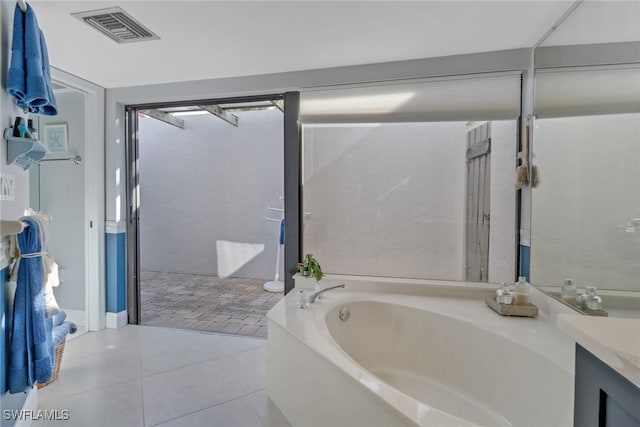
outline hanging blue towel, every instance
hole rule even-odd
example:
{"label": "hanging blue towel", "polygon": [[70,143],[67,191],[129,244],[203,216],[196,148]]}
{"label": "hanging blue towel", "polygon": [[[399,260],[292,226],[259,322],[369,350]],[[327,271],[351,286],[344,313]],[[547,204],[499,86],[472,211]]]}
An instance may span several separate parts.
{"label": "hanging blue towel", "polygon": [[[31,112],[44,115],[53,116],[58,114],[56,100],[53,91],[51,83],[50,66],[48,56],[48,52],[43,32],[39,29],[40,42],[42,53],[42,72],[43,80],[46,84],[47,102],[39,106],[34,106],[30,108]],[[30,77],[27,73],[27,79]]]}
{"label": "hanging blue towel", "polygon": [[28,5],[24,13],[17,4],[14,13],[14,21],[11,62],[8,75],[7,92],[16,99],[19,107],[28,109],[30,112],[47,115],[57,115],[57,110],[55,97],[52,91],[48,53],[44,36],[38,25],[34,10]]}
{"label": "hanging blue towel", "polygon": [[20,106],[24,105],[24,100],[26,96],[25,50],[24,39],[25,21],[25,12],[24,14],[17,3],[14,12],[13,32],[11,52],[11,58],[10,67],[8,72],[7,91],[17,101]]}
{"label": "hanging blue towel", "polygon": [[24,256],[20,258],[14,304],[12,328],[10,340],[9,366],[8,379],[10,393],[18,393],[28,391],[36,382],[45,383],[51,379],[53,371],[54,351],[52,330],[53,326],[53,318],[45,318],[44,296],[42,282],[42,259],[38,256],[28,258],[28,254],[38,254],[41,250],[39,226],[36,220],[26,217],[21,219],[29,225],[16,237],[21,252]]}

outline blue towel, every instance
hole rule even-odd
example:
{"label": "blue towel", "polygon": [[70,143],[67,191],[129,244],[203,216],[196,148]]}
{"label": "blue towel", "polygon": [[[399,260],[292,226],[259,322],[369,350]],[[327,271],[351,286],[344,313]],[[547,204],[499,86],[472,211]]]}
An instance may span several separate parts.
{"label": "blue towel", "polygon": [[53,328],[53,342],[54,348],[58,346],[63,339],[69,334],[74,334],[77,330],[77,326],[72,322],[66,321],[61,324]]}
{"label": "blue towel", "polygon": [[39,29],[40,43],[42,51],[42,71],[43,79],[46,84],[47,102],[39,106],[30,108],[31,112],[39,114],[53,116],[58,114],[56,101],[51,84],[50,65],[49,66],[48,52],[43,32]]}
{"label": "blue towel", "polygon": [[[45,317],[44,296],[42,284],[42,261],[40,257],[26,258],[22,257],[20,261],[15,295],[10,347],[8,380],[10,393],[18,393],[28,391],[36,382],[45,383],[51,379],[53,371],[54,351],[52,330],[53,326],[53,319]],[[29,225],[17,237],[18,244],[22,254],[33,254],[41,251],[41,243],[38,222],[30,218],[26,217],[21,219]]]}
{"label": "blue towel", "polygon": [[14,13],[13,32],[10,67],[8,72],[7,91],[11,96],[15,98],[19,105],[23,105],[26,94],[25,54],[24,36],[25,22],[25,13],[23,13],[18,4],[16,4]]}
{"label": "blue towel", "polygon": [[26,14],[16,3],[14,14],[14,21],[11,62],[8,75],[7,88],[8,93],[16,99],[19,107],[27,109],[31,112],[46,115],[57,115],[56,101],[51,85],[50,69],[46,44],[43,34],[38,25],[34,10],[27,4]]}
{"label": "blue towel", "polygon": [[54,329],[57,326],[61,325],[66,319],[66,313],[64,310],[60,309],[58,313],[52,316],[51,316],[53,320],[53,325]]}
{"label": "blue towel", "polygon": [[280,229],[279,244],[283,245],[284,244],[285,236],[285,220],[283,219],[281,220]]}
{"label": "blue towel", "polygon": [[66,312],[62,309],[55,315],[51,316],[53,323],[53,340],[54,350],[63,339],[69,334],[73,334],[77,331],[77,327],[75,323],[66,320]]}

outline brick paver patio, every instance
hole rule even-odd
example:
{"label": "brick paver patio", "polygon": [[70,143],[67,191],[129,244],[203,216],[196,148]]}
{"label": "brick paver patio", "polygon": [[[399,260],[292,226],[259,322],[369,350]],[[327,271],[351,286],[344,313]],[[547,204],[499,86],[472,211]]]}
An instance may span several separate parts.
{"label": "brick paver patio", "polygon": [[267,325],[266,313],[282,298],[283,293],[271,293],[263,290],[264,280],[236,278],[223,278],[212,276],[146,271],[141,271],[141,325],[147,325],[169,327],[249,336],[266,337]]}

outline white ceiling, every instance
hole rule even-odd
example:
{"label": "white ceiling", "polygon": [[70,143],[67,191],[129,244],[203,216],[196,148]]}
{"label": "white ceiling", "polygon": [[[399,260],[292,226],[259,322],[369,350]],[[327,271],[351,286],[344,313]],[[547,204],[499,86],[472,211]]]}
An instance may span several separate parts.
{"label": "white ceiling", "polygon": [[[302,70],[490,51],[533,46],[569,7],[572,1],[368,1],[90,1],[31,1],[47,40],[51,65],[107,88]],[[73,17],[70,13],[119,6],[161,37],[161,40],[120,45]],[[616,36],[640,40],[638,22],[640,1],[628,1],[624,13],[633,19],[635,31]],[[616,28],[621,27],[618,21],[609,24]]]}

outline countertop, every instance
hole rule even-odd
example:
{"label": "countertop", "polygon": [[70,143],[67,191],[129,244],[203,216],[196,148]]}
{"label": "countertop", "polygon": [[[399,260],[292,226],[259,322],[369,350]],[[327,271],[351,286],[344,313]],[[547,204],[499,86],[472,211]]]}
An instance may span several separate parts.
{"label": "countertop", "polygon": [[561,314],[558,318],[558,327],[567,334],[574,338],[576,342],[600,359],[638,387],[640,387],[640,319],[616,318]]}

